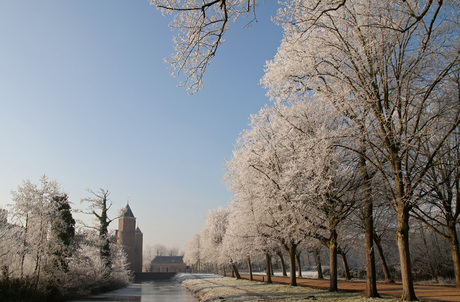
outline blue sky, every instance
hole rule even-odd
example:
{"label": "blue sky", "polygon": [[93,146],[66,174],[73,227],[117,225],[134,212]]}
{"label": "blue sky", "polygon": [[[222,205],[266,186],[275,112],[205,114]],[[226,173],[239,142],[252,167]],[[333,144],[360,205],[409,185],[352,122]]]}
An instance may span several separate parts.
{"label": "blue sky", "polygon": [[233,145],[242,130],[247,128],[249,115],[257,112],[268,100],[259,82],[266,61],[273,58],[282,36],[281,29],[270,21],[276,10],[275,1],[268,1],[257,9],[258,21],[248,28],[243,28],[249,19],[233,24],[224,43],[209,68],[205,78],[205,89],[190,97],[184,88],[177,87],[178,79],[172,77],[163,59],[173,52],[173,35],[168,26],[170,18],[164,17],[146,0],[57,0],[35,1],[1,0],[0,7],[0,208],[11,203],[11,193],[25,178],[37,183],[41,175],[57,180],[76,208],[83,208],[79,200],[89,195],[86,189],[109,189],[113,205],[112,216],[130,200],[130,205],[144,234],[144,245],[162,244],[179,247],[202,228],[207,210],[226,205],[232,196],[221,182],[225,157],[231,157]]}

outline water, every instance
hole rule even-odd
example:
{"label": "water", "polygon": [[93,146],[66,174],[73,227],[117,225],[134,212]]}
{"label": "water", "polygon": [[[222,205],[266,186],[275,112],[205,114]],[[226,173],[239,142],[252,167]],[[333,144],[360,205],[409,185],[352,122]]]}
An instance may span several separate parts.
{"label": "water", "polygon": [[132,284],[125,288],[103,294],[82,299],[74,302],[106,301],[135,301],[158,302],[195,302],[198,300],[194,299],[188,290],[183,289],[180,283],[176,281],[149,281],[145,282]]}

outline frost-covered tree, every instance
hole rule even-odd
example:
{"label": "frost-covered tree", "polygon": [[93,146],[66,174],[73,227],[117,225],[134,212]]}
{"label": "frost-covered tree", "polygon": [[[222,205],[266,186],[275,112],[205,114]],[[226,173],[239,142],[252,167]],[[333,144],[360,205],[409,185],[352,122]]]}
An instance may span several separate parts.
{"label": "frost-covered tree", "polygon": [[[176,14],[169,26],[180,33],[174,38],[175,52],[167,61],[175,71],[172,75],[179,75],[182,71],[185,75],[185,80],[180,84],[186,87],[192,94],[203,87],[203,78],[207,68],[218,49],[224,41],[225,34],[231,25],[241,18],[250,17],[248,23],[257,20],[256,9],[258,5],[264,5],[265,0],[151,0],[151,4],[156,5],[164,15]],[[416,6],[412,9],[413,17],[410,23],[405,24],[405,27],[399,30],[403,31],[408,30],[413,27],[429,13],[441,1],[424,1],[419,5],[414,5],[414,1],[406,6]],[[316,12],[318,20],[322,14],[335,11],[343,7],[349,0],[315,0],[310,2],[310,9]],[[288,5],[290,1],[280,1],[280,7]],[[403,4],[407,1],[401,0],[396,2]],[[386,1],[387,5],[391,5],[391,1]]]}
{"label": "frost-covered tree", "polygon": [[[231,201],[230,206],[230,213],[228,219],[228,225],[223,244],[224,251],[233,261],[240,262],[246,262],[249,270],[250,278],[252,281],[252,260],[263,254],[267,261],[274,250],[280,247],[279,242],[276,242],[271,238],[262,232],[263,225],[261,212],[262,208],[257,206],[257,200],[254,198],[244,198],[240,193],[239,197],[243,199]],[[266,263],[267,267],[267,276],[269,282],[271,278],[269,263]]]}
{"label": "frost-covered tree", "polygon": [[424,178],[420,196],[423,202],[415,204],[413,213],[415,217],[424,223],[449,243],[451,256],[456,280],[456,287],[460,287],[460,259],[459,244],[457,230],[460,212],[460,198],[459,194],[460,182],[460,173],[459,169],[460,159],[460,129],[455,129],[454,133],[440,146],[439,139],[445,138],[445,131],[450,131],[448,126],[451,120],[460,113],[454,108],[459,106],[460,102],[460,74],[457,73],[451,76],[449,81],[444,85],[443,93],[439,97],[439,101],[441,108],[446,100],[451,100],[453,109],[447,111],[448,107],[437,117],[436,132],[431,138],[427,140],[422,150],[425,153],[433,153],[433,148],[440,148],[438,153],[433,159],[433,163]]}
{"label": "frost-covered tree", "polygon": [[[93,292],[103,291],[121,287],[126,285],[130,282],[131,276],[126,255],[120,245],[113,241],[109,241],[110,257],[110,262],[112,266],[108,268],[106,259],[101,258],[100,249],[100,238],[97,230],[90,229],[86,228],[76,231],[75,240],[78,247],[72,254],[69,260],[68,265],[69,272],[65,275],[68,277],[68,282],[62,286],[69,292],[80,295],[87,295]],[[114,238],[114,236],[109,237]]]}
{"label": "frost-covered tree", "polygon": [[318,241],[320,240],[314,240],[310,245],[310,249],[309,247],[308,252],[313,253],[316,266],[317,276],[318,279],[324,279],[322,267],[321,256],[321,251],[323,247],[323,245]]}
{"label": "frost-covered tree", "polygon": [[49,181],[47,177],[43,176],[40,180],[38,185],[33,183],[29,180],[24,180],[22,185],[18,186],[17,191],[12,191],[13,209],[15,222],[22,227],[22,231],[19,239],[20,245],[19,252],[20,258],[19,266],[21,279],[25,276],[29,276],[34,279],[33,283],[36,289],[40,284],[41,279],[43,276],[43,270],[46,265],[50,247],[48,239],[50,229],[50,225],[55,209],[52,200],[57,196],[61,195],[59,184],[55,181]]}
{"label": "frost-covered tree", "polygon": [[111,267],[110,283],[110,287],[113,288],[123,287],[132,281],[132,274],[129,268],[130,265],[126,254],[123,246],[114,241],[110,242],[111,259],[112,269]]}
{"label": "frost-covered tree", "polygon": [[[335,230],[338,225],[351,211],[356,198],[355,194],[360,182],[356,175],[357,170],[353,153],[337,147],[337,139],[342,139],[346,134],[339,116],[319,102],[300,102],[286,104],[278,103],[272,107],[265,107],[258,114],[251,117],[251,128],[244,132],[238,141],[232,158],[227,164],[226,178],[229,189],[234,192],[238,203],[250,200],[254,203],[255,213],[261,216],[254,221],[261,221],[257,231],[263,236],[278,242],[284,247],[290,256],[291,270],[291,284],[295,286],[295,258],[297,246],[308,236],[320,239],[330,248],[332,260],[337,247],[337,235]],[[333,274],[331,288],[336,288],[336,274]],[[334,273],[336,268],[332,266]]]}
{"label": "frost-covered tree", "polygon": [[[305,235],[301,230],[303,223],[303,218],[301,213],[305,212],[305,204],[300,200],[293,200],[297,196],[290,182],[296,184],[295,180],[288,177],[289,170],[287,166],[290,165],[288,158],[294,155],[294,150],[290,148],[287,140],[283,140],[285,136],[281,129],[276,128],[274,117],[270,116],[270,108],[265,108],[257,115],[252,116],[252,129],[246,131],[238,141],[237,148],[233,154],[233,158],[227,163],[228,171],[226,178],[229,189],[233,191],[237,199],[237,203],[251,211],[254,217],[251,221],[256,223],[256,234],[263,240],[277,241],[279,245],[284,246],[290,253],[290,259],[295,272],[295,248],[301,242]],[[295,274],[290,283],[296,286]]]}
{"label": "frost-covered tree", "polygon": [[[373,193],[373,231],[370,238],[373,240],[373,247],[376,251],[376,255],[380,261],[381,268],[376,267],[376,274],[384,275],[385,283],[394,283],[394,281],[390,268],[387,255],[389,251],[397,251],[397,247],[394,238],[394,233],[397,228],[397,224],[394,211],[390,207],[389,197],[385,196],[384,192],[379,192],[378,189],[382,189],[379,178],[375,177],[372,181]],[[365,209],[362,207],[359,211],[355,211],[347,227],[347,232],[351,234],[356,242],[355,246],[359,246],[357,241],[361,238],[365,231]],[[390,245],[390,242],[395,244]]]}
{"label": "frost-covered tree", "polygon": [[[339,245],[338,242],[338,231],[339,225],[355,210],[355,204],[359,197],[358,190],[360,183],[358,172],[355,166],[353,171],[353,166],[344,167],[335,163],[329,168],[336,171],[328,176],[333,178],[333,183],[329,189],[318,197],[312,204],[307,215],[305,217],[311,227],[311,236],[317,239],[329,248],[330,280],[330,291],[338,291],[337,274],[337,257]],[[332,155],[329,150],[325,155],[330,157]]]}
{"label": "frost-covered tree", "polygon": [[202,250],[202,257],[203,261],[207,261],[213,264],[218,265],[222,265],[223,271],[225,276],[225,270],[226,258],[223,254],[222,247],[223,241],[226,231],[228,225],[228,221],[229,209],[221,207],[220,208],[208,211],[205,224],[200,234]]}
{"label": "frost-covered tree", "polygon": [[203,87],[203,77],[208,66],[211,60],[215,55],[218,48],[224,40],[224,36],[228,28],[229,24],[235,22],[239,16],[251,14],[255,10],[256,0],[233,1],[217,0],[189,0],[181,1],[159,0],[151,0],[151,3],[155,5],[162,10],[163,14],[167,15],[178,12],[169,26],[180,33],[174,38],[175,48],[175,52],[170,59],[167,60],[175,71],[172,75],[177,75],[183,72],[186,79],[180,84],[186,87],[192,93],[194,93]]}
{"label": "frost-covered tree", "polygon": [[[8,220],[8,214],[7,210],[0,208],[0,263],[0,267],[4,267],[10,262],[8,258],[9,255],[11,250],[11,245],[6,243],[10,241],[9,239]],[[2,277],[4,277],[4,274],[2,274]]]}
{"label": "frost-covered tree", "polygon": [[274,252],[278,256],[280,265],[281,267],[281,272],[283,277],[286,277],[287,275],[286,267],[284,259],[283,250],[280,248]]}
{"label": "frost-covered tree", "polygon": [[365,129],[362,133],[370,155],[365,160],[379,170],[386,188],[392,198],[392,204],[397,214],[398,224],[397,236],[403,285],[403,300],[415,300],[409,248],[409,211],[417,201],[416,195],[442,144],[447,140],[459,123],[458,114],[454,114],[449,122],[445,124],[446,131],[429,153],[422,153],[421,147],[426,139],[434,135],[437,116],[448,110],[458,111],[459,106],[452,107],[452,103],[437,104],[437,98],[447,77],[458,69],[459,57],[459,6],[457,1],[393,1],[348,0],[336,9],[328,11],[324,9],[327,2],[317,5],[318,1],[286,1],[286,9],[279,12],[278,22],[284,25],[285,36],[274,60],[268,63],[263,81],[272,97],[285,99],[296,98],[300,95],[314,93],[329,101],[341,113]]}
{"label": "frost-covered tree", "polygon": [[18,268],[17,264],[22,251],[22,246],[18,242],[21,238],[22,232],[22,228],[9,222],[8,219],[8,210],[4,209],[0,209],[0,280],[8,280],[17,274]]}
{"label": "frost-covered tree", "polygon": [[202,252],[201,243],[201,238],[200,234],[195,234],[185,243],[184,248],[184,262],[191,267],[194,271],[199,273],[201,270],[200,266],[201,262],[201,256]]}

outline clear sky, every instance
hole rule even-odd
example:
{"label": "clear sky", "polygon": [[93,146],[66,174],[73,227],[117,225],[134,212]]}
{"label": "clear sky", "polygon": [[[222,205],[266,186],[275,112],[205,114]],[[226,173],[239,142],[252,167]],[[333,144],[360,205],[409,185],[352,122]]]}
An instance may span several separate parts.
{"label": "clear sky", "polygon": [[190,237],[201,230],[207,210],[227,205],[232,196],[222,183],[224,160],[230,156],[235,142],[241,131],[247,127],[249,115],[255,113],[269,101],[259,83],[266,60],[272,59],[281,39],[281,29],[269,20],[276,13],[276,1],[269,0],[257,9],[258,22],[244,28],[249,19],[233,24],[221,48],[208,70],[205,80],[205,89],[190,97],[185,89],[177,86],[179,80],[169,75],[168,65],[162,60],[173,52],[172,33],[168,25],[171,18],[166,18],[147,0],[49,0],[41,1],[1,0],[0,8],[0,208],[11,204],[11,192],[26,178],[38,184],[40,176],[46,174],[50,180],[57,180],[76,208],[83,208],[79,200],[90,195],[85,189],[108,189],[113,203],[112,218],[128,201],[144,234],[144,246],[158,243],[181,248]]}

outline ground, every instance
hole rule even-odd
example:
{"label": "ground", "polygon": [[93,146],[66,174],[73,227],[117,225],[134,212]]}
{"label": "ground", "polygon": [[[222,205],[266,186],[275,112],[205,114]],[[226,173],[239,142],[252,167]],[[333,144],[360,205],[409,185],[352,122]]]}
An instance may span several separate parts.
{"label": "ground", "polygon": [[[266,277],[261,275],[254,275],[255,279],[259,281],[237,280],[233,278],[214,275],[180,275],[179,280],[183,281],[183,286],[190,290],[199,300],[208,302],[213,301],[295,301],[320,300],[325,302],[332,301],[375,301],[372,299],[367,299],[363,297],[365,286],[365,282],[339,281],[339,292],[337,293],[327,291],[329,284],[329,280],[322,280],[302,278],[298,278],[299,287],[292,287],[281,284],[267,284],[260,281],[265,280]],[[416,296],[422,301],[460,301],[460,289],[449,286],[415,285]],[[378,286],[379,293],[385,298],[374,300],[377,301],[397,301],[402,292],[400,284],[389,284],[379,283]],[[289,283],[289,279],[285,277],[278,277],[271,277],[275,283]],[[249,277],[247,275],[243,275],[244,279]]]}

